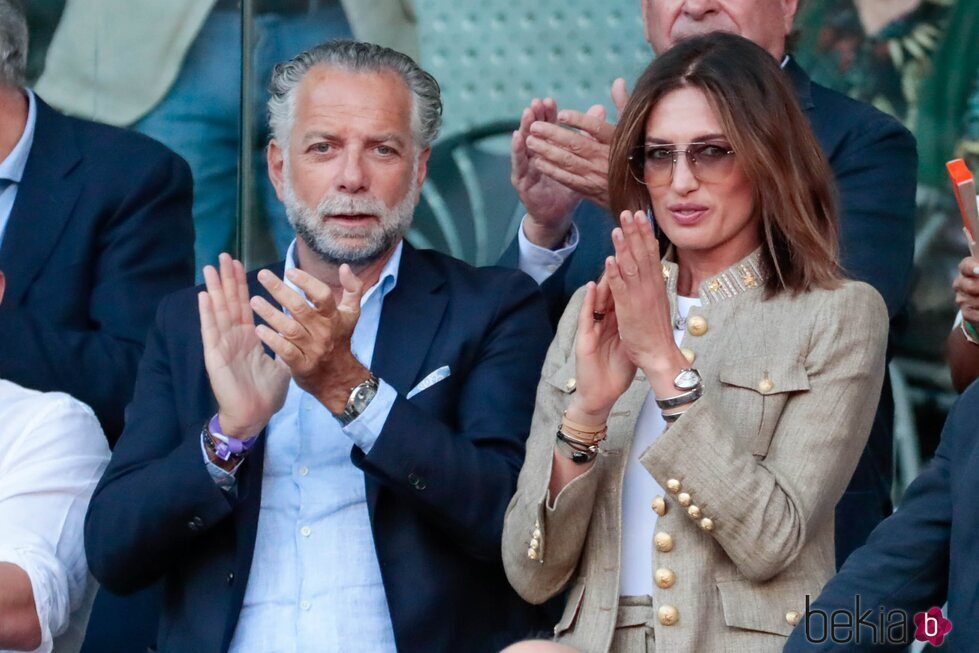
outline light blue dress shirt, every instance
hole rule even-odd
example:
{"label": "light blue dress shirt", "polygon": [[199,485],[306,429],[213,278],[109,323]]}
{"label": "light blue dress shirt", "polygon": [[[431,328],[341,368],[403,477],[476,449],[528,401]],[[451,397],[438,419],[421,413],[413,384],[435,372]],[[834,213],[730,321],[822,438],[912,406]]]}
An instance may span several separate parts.
{"label": "light blue dress shirt", "polygon": [[0,247],[2,244],[5,232],[16,198],[19,185],[22,179],[33,142],[36,120],[36,102],[33,92],[27,88],[26,92],[29,104],[27,122],[23,133],[14,148],[0,164]]}
{"label": "light blue dress shirt", "polygon": [[[326,407],[291,381],[283,408],[274,415],[267,428],[260,514],[249,579],[230,653],[298,653],[306,651],[330,651],[380,653],[396,651],[393,630],[373,540],[367,505],[364,474],[349,460],[352,443],[368,453],[379,435],[397,396],[396,391],[381,379],[378,392],[362,415],[343,428]],[[396,286],[403,245],[399,245],[381,273],[379,280],[362,298],[361,315],[351,339],[351,351],[365,366],[370,367],[385,296]],[[286,271],[296,266],[294,241],[287,252]],[[223,470],[209,464],[212,475],[218,480]]]}

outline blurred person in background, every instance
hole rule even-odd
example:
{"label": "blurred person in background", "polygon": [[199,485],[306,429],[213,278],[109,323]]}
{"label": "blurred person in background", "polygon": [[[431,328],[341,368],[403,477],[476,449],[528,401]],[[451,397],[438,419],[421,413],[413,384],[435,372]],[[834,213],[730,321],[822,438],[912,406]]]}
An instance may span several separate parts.
{"label": "blurred person in background", "polygon": [[[867,282],[884,297],[894,334],[905,321],[913,265],[915,192],[917,163],[914,137],[892,117],[813,82],[787,50],[798,4],[795,0],[641,0],[646,37],[657,56],[667,51],[679,38],[719,30],[737,33],[761,45],[782,66],[835,176],[840,210],[840,251],[842,267],[847,277]],[[551,100],[534,100],[524,112],[512,142],[513,181],[528,212],[515,241],[501,262],[527,270],[540,284],[555,320],[575,290],[599,274],[611,249],[607,186],[609,145],[613,129],[600,106],[583,113],[557,108]],[[893,471],[893,401],[887,377],[875,424],[850,485],[836,509],[837,564],[841,564],[852,550],[864,542],[872,527],[892,511],[891,490]],[[613,85],[614,102],[621,107],[627,97],[624,81]],[[537,273],[527,267],[524,260],[537,261]]]}
{"label": "blurred person in background", "polygon": [[137,365],[158,301],[163,295],[193,283],[192,181],[187,164],[167,148],[143,135],[61,115],[23,83],[28,46],[27,24],[18,0],[0,0],[0,265],[7,277],[6,299],[0,309],[0,377],[32,389],[66,392],[93,408],[111,445],[122,431],[124,408],[132,395]]}
{"label": "blurred person in background", "polygon": [[[972,170],[979,170],[979,15],[974,0],[806,0],[796,21],[802,31],[794,54],[816,81],[872,105],[898,118],[917,137],[919,157],[917,212],[919,238],[909,326],[894,344],[899,356],[917,363],[935,363],[942,359],[942,344],[946,342],[954,386],[960,391],[975,374],[962,372],[961,365],[969,366],[972,349],[962,334],[947,333],[955,312],[947,294],[948,282],[962,271],[963,240],[957,205],[950,190],[945,162],[953,158],[964,158]],[[929,399],[945,393],[940,384],[943,373],[913,372],[918,365],[905,368],[909,381],[925,391]],[[931,416],[931,401],[915,401],[926,454],[937,442],[938,430],[921,428]],[[937,415],[933,425],[940,426],[942,418]]]}
{"label": "blurred person in background", "polygon": [[602,279],[578,292],[565,313],[544,366],[525,463],[504,524],[504,563],[510,581],[529,602],[565,596],[565,613],[554,629],[555,640],[589,653],[780,651],[806,604],[834,572],[834,508],[848,483],[871,428],[884,372],[888,322],[883,298],[866,283],[844,280],[839,264],[832,174],[788,82],[767,50],[748,40],[723,32],[681,40],[654,60],[640,78],[610,142],[609,203],[621,217]]}
{"label": "blurred person in background", "polygon": [[960,261],[958,274],[953,283],[955,294],[955,301],[959,309],[955,324],[947,339],[947,354],[953,385],[957,391],[962,392],[979,376],[979,257],[969,256]]}
{"label": "blurred person in background", "polygon": [[[81,646],[97,585],[89,573],[82,542],[83,521],[90,497],[107,463],[110,451],[98,422],[90,408],[62,393],[43,393],[20,386],[0,376],[0,650],[45,653],[77,653]],[[6,286],[5,275],[0,271],[0,306]]]}
{"label": "blurred person in background", "polygon": [[218,253],[230,249],[235,234],[238,197],[241,102],[251,103],[255,122],[250,129],[252,159],[240,163],[254,167],[257,205],[266,215],[269,232],[277,253],[270,260],[281,258],[293,237],[285,213],[265,172],[265,88],[274,64],[327,39],[352,36],[413,54],[417,49],[413,11],[406,0],[253,0],[255,40],[252,53],[254,96],[242,99],[241,0],[152,0],[134,5],[130,0],[69,0],[49,50],[45,70],[36,87],[52,104],[68,113],[119,126],[130,126],[167,144],[189,162],[195,178],[194,212],[196,269],[217,262]]}

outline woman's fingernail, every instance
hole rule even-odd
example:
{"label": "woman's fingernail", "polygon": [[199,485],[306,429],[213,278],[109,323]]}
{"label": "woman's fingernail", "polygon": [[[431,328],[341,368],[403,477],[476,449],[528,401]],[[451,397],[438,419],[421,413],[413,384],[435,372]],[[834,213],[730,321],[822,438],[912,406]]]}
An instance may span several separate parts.
{"label": "woman's fingernail", "polygon": [[979,266],[977,266],[972,269],[973,274],[978,275],[979,275]]}

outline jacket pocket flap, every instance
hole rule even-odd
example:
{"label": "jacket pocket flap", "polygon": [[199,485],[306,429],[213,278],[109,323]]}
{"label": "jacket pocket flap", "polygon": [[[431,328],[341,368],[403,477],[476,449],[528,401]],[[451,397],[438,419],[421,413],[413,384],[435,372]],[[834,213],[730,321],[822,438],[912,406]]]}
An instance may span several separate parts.
{"label": "jacket pocket flap", "polygon": [[788,620],[793,611],[802,612],[805,604],[805,591],[800,580],[785,578],[763,583],[756,583],[740,579],[717,581],[726,626],[787,636],[791,633],[794,627]]}
{"label": "jacket pocket flap", "polygon": [[720,369],[719,378],[722,383],[752,390],[762,394],[804,391],[810,389],[809,378],[803,363],[796,359],[785,359],[763,356],[757,356],[737,359],[726,364]]}

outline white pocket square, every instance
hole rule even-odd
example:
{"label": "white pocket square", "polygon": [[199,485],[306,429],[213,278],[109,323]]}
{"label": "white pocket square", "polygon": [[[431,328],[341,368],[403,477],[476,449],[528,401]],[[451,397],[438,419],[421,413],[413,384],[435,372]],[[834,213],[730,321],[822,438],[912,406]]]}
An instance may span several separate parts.
{"label": "white pocket square", "polygon": [[430,373],[411,390],[409,392],[405,398],[411,399],[412,397],[449,377],[451,373],[449,366],[443,366]]}

